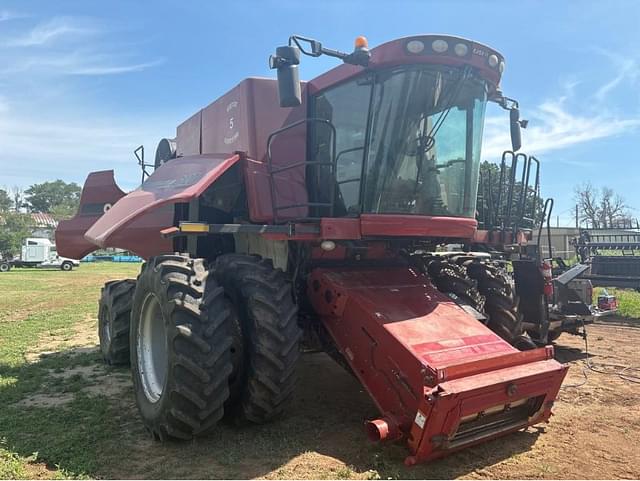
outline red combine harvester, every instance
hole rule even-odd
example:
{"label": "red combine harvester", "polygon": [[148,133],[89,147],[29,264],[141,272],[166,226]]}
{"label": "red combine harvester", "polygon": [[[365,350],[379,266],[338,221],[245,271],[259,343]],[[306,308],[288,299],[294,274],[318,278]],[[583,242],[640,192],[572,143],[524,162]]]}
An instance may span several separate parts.
{"label": "red combine harvester", "polygon": [[[84,186],[79,214],[59,226],[56,235],[59,254],[77,259],[100,247],[122,247],[147,259],[137,280],[112,281],[104,287],[100,307],[100,342],[106,362],[131,364],[138,408],[145,424],[156,438],[188,438],[210,432],[223,416],[262,424],[282,414],[293,394],[301,344],[323,349],[362,382],[381,414],[364,425],[372,441],[404,439],[410,452],[404,463],[410,466],[548,420],[567,368],[554,360],[551,346],[536,349],[524,331],[513,284],[501,265],[484,253],[473,253],[470,246],[491,243],[491,233],[480,232],[475,218],[484,112],[488,100],[510,110],[513,151],[521,147],[518,103],[503,96],[498,86],[505,62],[497,51],[472,41],[446,35],[420,35],[391,41],[369,51],[364,37],[357,38],[355,51],[348,54],[326,48],[314,40],[294,36],[269,59],[279,80],[250,78],[178,126],[176,139],[162,139],[155,154],[154,172],[147,178],[143,151],[138,157],[143,169],[143,185],[126,195],[115,184],[112,171],[91,172]],[[308,82],[298,81],[300,55],[337,57],[345,63]],[[458,243],[467,247],[464,255],[436,255],[439,246]]]}

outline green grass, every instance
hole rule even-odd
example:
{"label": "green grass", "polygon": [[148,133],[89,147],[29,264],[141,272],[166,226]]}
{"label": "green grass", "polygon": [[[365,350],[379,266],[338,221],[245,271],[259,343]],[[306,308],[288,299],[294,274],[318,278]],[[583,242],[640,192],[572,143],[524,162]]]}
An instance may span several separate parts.
{"label": "green grass", "polygon": [[[79,269],[70,272],[18,269],[0,275],[0,387],[0,478],[26,478],[37,463],[47,465],[47,477],[70,478],[83,478],[96,473],[103,462],[124,454],[108,440],[116,436],[120,420],[106,398],[85,395],[81,389],[91,382],[79,375],[64,378],[56,377],[51,374],[75,367],[99,363],[97,353],[78,353],[64,347],[65,336],[70,337],[75,325],[95,316],[100,287],[107,280],[135,276],[140,268],[138,264],[105,264],[81,265]],[[25,407],[15,403],[39,392],[48,395],[73,395],[71,402],[56,407]],[[27,351],[51,340],[52,336],[63,341],[56,351],[33,362],[26,362]]]}
{"label": "green grass", "polygon": [[[300,395],[306,399],[293,414],[276,423],[248,428],[221,424],[213,437],[188,443],[152,444],[144,430],[135,409],[132,392],[128,390],[117,397],[96,395],[86,389],[107,382],[106,376],[130,376],[126,369],[104,368],[98,353],[74,348],[70,340],[80,325],[95,330],[97,303],[101,286],[106,280],[136,276],[140,265],[106,264],[83,265],[70,273],[19,269],[0,275],[0,478],[102,478],[143,476],[150,478],[247,478],[265,476],[284,478],[311,477],[320,479],[343,478],[453,478],[501,461],[529,448],[536,435],[522,433],[504,440],[500,445],[487,443],[441,461],[406,470],[401,463],[407,451],[400,445],[373,446],[364,442],[361,431],[362,419],[375,413],[375,409],[359,386],[337,366],[322,366],[328,373],[320,372],[312,363],[301,377],[307,380],[306,391],[302,388]],[[640,317],[640,294],[630,291],[609,289],[620,298],[622,315]],[[25,405],[25,401],[43,395],[67,400],[57,406]],[[27,354],[51,341],[56,341],[49,354],[36,358]],[[324,386],[336,382],[326,393],[315,384]],[[77,375],[81,368],[89,368],[87,375]]]}
{"label": "green grass", "polygon": [[24,458],[19,456],[15,453],[7,449],[6,448],[6,440],[0,440],[0,479],[21,479],[26,478],[27,474],[25,467],[34,458]]}
{"label": "green grass", "polygon": [[[619,304],[619,314],[622,316],[636,319],[640,318],[640,293],[634,290],[626,289],[607,288],[606,291],[611,295],[616,296]],[[603,292],[604,288],[594,288],[594,303],[597,303],[597,296]]]}

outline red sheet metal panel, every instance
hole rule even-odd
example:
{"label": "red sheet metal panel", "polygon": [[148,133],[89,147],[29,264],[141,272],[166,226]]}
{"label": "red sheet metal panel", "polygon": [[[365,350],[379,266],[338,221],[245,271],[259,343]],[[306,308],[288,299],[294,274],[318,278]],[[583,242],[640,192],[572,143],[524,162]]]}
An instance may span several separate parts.
{"label": "red sheet metal panel", "polygon": [[[489,67],[487,60],[490,55],[495,55],[500,63],[505,58],[498,52],[491,48],[480,43],[458,37],[436,34],[434,35],[419,35],[397,39],[388,42],[371,49],[371,56],[368,67],[372,69],[405,64],[440,64],[458,67],[470,65],[495,86],[499,85],[501,74],[500,69]],[[347,80],[363,71],[363,67],[346,64],[342,64],[308,82],[313,93]],[[468,54],[462,57],[455,55],[451,49],[443,54],[434,52],[431,48],[431,43],[437,39],[445,39],[451,45],[462,42],[468,47]],[[426,46],[421,52],[412,53],[407,48],[407,42],[418,40]]]}
{"label": "red sheet metal panel", "polygon": [[96,245],[88,241],[84,237],[85,232],[114,204],[126,194],[115,183],[113,170],[89,173],[82,190],[78,213],[73,218],[60,222],[55,232],[57,251],[59,255],[75,259],[80,259],[96,249]]}
{"label": "red sheet metal panel", "polygon": [[198,112],[185,121],[177,127],[176,144],[176,152],[178,156],[185,156],[198,155],[202,153],[201,145],[202,141],[202,111],[198,111]]}
{"label": "red sheet metal panel", "polygon": [[122,198],[85,233],[86,240],[100,247],[117,247],[130,250],[143,257],[171,251],[171,242],[161,237],[160,231],[173,225],[173,211],[172,204],[179,202],[186,202],[202,194],[207,187],[240,159],[238,155],[219,154],[214,155],[190,156],[176,159],[162,165],[149,177],[141,187]]}
{"label": "red sheet metal panel", "polygon": [[[411,452],[407,464],[434,458],[456,449],[548,419],[553,401],[567,368],[552,360],[553,350],[549,348],[520,352],[466,312],[447,296],[436,290],[427,278],[403,266],[387,267],[317,268],[309,278],[309,298],[342,353],[381,411],[382,418],[368,424],[375,431],[405,435]],[[494,423],[464,424],[465,418],[475,413],[495,410],[499,419]],[[525,403],[523,408],[510,412],[508,405]]]}
{"label": "red sheet metal panel", "polygon": [[[250,161],[244,164],[244,173],[250,220],[257,223],[272,222],[273,218],[270,180],[267,167],[267,138],[275,131],[306,117],[306,104],[293,108],[279,108],[277,83],[276,79],[256,78],[247,78],[221,97],[178,126],[177,133],[177,144],[178,154],[186,155],[201,154],[206,155],[224,152],[243,152]],[[277,168],[303,162],[306,158],[306,139],[307,125],[303,123],[277,136],[272,143],[273,168]],[[305,166],[301,166],[274,174],[276,206],[305,204],[308,200],[305,182]],[[279,210],[278,215],[281,220],[306,217],[308,211],[306,207]]]}
{"label": "red sheet metal panel", "polygon": [[362,236],[409,236],[442,237],[469,239],[473,238],[478,223],[475,219],[467,218],[431,216],[405,215],[361,214],[361,228]]}

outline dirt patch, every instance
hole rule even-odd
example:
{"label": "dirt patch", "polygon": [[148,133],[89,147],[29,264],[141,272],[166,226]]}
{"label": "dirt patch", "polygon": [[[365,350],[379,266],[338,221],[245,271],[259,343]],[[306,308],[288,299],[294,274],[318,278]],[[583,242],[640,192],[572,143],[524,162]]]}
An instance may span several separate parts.
{"label": "dirt patch", "polygon": [[40,337],[40,338],[33,348],[28,351],[25,355],[26,362],[38,362],[42,357],[56,353],[60,351],[62,347],[69,348],[74,348],[72,354],[77,355],[94,352],[98,350],[97,320],[92,316],[87,316],[84,320],[75,324],[71,332],[47,334]]}
{"label": "dirt patch", "polygon": [[56,478],[58,471],[57,469],[53,469],[49,467],[44,463],[34,463],[27,463],[24,468],[27,473],[27,479],[52,479]]}
{"label": "dirt patch", "polygon": [[58,407],[70,403],[75,399],[76,393],[82,393],[92,396],[105,396],[119,402],[122,398],[122,394],[131,389],[131,380],[128,373],[110,371],[103,365],[73,366],[62,371],[50,371],[48,376],[56,382],[73,381],[78,382],[80,386],[75,392],[43,392],[33,394],[15,404],[22,407]]}
{"label": "dirt patch", "polygon": [[132,388],[132,383],[130,375],[124,374],[108,373],[103,371],[104,373],[102,377],[98,379],[91,379],[92,384],[91,384],[81,389],[82,392],[95,396],[99,395],[108,397],[115,400],[121,401],[121,395],[126,392],[130,391]]}
{"label": "dirt patch", "polygon": [[49,394],[43,393],[39,393],[28,396],[15,404],[22,407],[59,407],[69,403],[75,399],[75,395],[72,393],[53,393]]}
{"label": "dirt patch", "polygon": [[89,380],[105,374],[105,370],[102,366],[98,365],[89,365],[85,366],[76,366],[68,368],[62,371],[50,371],[50,376],[54,378],[61,379],[67,379],[71,378],[75,376],[80,376],[85,379]]}
{"label": "dirt patch", "polygon": [[[77,379],[81,386],[75,391],[94,396],[104,396],[117,400],[121,399],[123,393],[131,388],[131,380],[128,372],[114,371],[103,364],[77,365],[60,370],[49,370],[48,378],[62,382]],[[25,356],[28,362],[36,362],[47,356],[55,355],[62,352],[71,358],[85,354],[96,353],[99,349],[97,331],[97,322],[89,315],[84,321],[75,325],[71,333],[43,336],[36,346]],[[75,394],[68,392],[42,392],[31,395],[15,404],[25,407],[53,407],[62,406],[71,402],[75,399]]]}
{"label": "dirt patch", "polygon": [[[362,428],[364,420],[377,416],[376,408],[360,384],[324,354],[306,354],[301,358],[300,380],[294,404],[286,417],[269,425],[242,427],[222,422],[211,436],[186,443],[156,443],[145,431],[136,411],[128,372],[108,368],[99,363],[51,372],[51,376],[61,382],[68,382],[78,376],[85,385],[78,392],[107,396],[118,408],[118,433],[104,448],[126,453],[127,463],[106,462],[90,476],[109,478],[262,478],[271,479],[354,478],[514,479],[640,478],[640,385],[622,379],[612,367],[605,367],[604,363],[622,366],[640,365],[640,329],[632,325],[613,322],[588,326],[590,366],[609,370],[607,374],[589,369],[586,363],[584,340],[564,333],[556,343],[557,358],[571,367],[549,423],[462,451],[444,459],[407,469],[402,462],[408,451],[400,444],[374,445],[368,442]],[[97,341],[95,319],[89,318],[59,342],[58,347],[75,344],[77,349],[96,349]],[[73,399],[74,393],[50,394],[38,393],[20,402],[25,406],[61,406]],[[48,339],[47,350],[56,350]]]}
{"label": "dirt patch", "polygon": [[[565,385],[582,384],[578,387],[567,387],[562,390],[549,423],[462,451],[444,459],[406,469],[402,462],[407,453],[403,445],[376,446],[368,442],[362,428],[363,421],[375,415],[376,409],[358,382],[322,353],[303,356],[300,368],[300,382],[294,407],[286,418],[270,425],[239,428],[222,424],[211,437],[184,444],[150,442],[136,417],[132,402],[124,430],[130,446],[127,466],[111,466],[102,475],[107,477],[148,478],[262,478],[271,479],[294,478],[413,478],[516,479],[520,478],[569,479],[640,478],[640,385],[623,380],[615,374],[602,374],[587,369],[585,378],[584,342],[580,338],[564,334],[556,343],[557,358],[571,365]],[[588,327],[591,362],[595,366],[606,361],[622,365],[639,364],[640,329],[616,325],[596,325]],[[187,452],[190,464],[186,467],[182,460]]]}

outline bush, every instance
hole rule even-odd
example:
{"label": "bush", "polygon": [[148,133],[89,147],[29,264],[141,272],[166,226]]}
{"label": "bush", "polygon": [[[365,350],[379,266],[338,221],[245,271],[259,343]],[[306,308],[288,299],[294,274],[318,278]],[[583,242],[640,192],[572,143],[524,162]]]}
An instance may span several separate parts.
{"label": "bush", "polygon": [[31,234],[31,227],[32,221],[30,215],[17,212],[5,212],[0,215],[0,255],[4,258],[10,258],[20,253],[21,246],[25,238]]}

